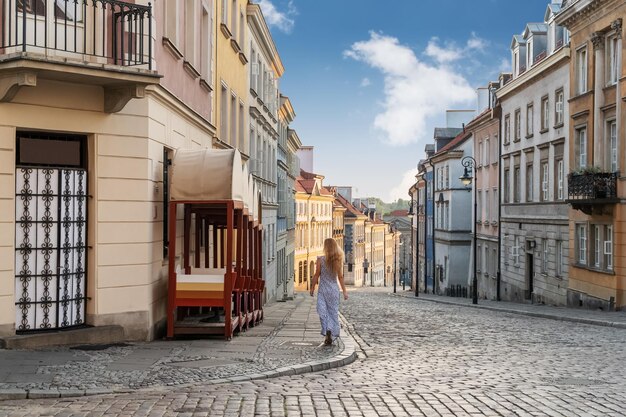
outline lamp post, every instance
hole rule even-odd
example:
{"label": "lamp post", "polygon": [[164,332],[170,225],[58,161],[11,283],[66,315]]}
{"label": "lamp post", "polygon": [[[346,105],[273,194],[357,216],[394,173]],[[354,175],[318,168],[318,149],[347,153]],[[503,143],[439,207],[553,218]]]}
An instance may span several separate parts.
{"label": "lamp post", "polygon": [[461,162],[464,169],[464,174],[459,178],[465,187],[472,185],[474,197],[474,205],[473,210],[474,214],[473,219],[473,227],[474,231],[473,238],[473,271],[472,294],[472,303],[477,305],[478,299],[478,294],[477,287],[478,283],[477,276],[477,266],[476,262],[477,258],[477,196],[476,171],[476,162],[474,158],[470,156],[466,156],[462,158]]}

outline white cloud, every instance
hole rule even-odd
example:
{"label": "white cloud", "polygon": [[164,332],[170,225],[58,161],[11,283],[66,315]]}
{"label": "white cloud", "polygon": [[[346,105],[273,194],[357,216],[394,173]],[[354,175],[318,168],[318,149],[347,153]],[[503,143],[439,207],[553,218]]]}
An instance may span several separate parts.
{"label": "white cloud", "polygon": [[499,69],[500,72],[510,72],[511,70],[511,63],[510,59],[506,58],[502,58],[500,62]]}
{"label": "white cloud", "polygon": [[293,29],[296,21],[292,18],[298,13],[291,0],[288,4],[288,9],[285,13],[278,10],[271,0],[259,0],[258,3],[262,11],[266,21],[269,26],[278,28],[281,31],[285,33],[290,33]]}
{"label": "white cloud", "polygon": [[482,38],[478,37],[476,33],[472,31],[470,39],[468,39],[466,46],[468,50],[475,50],[484,51],[488,45],[488,41]]}
{"label": "white cloud", "polygon": [[425,51],[425,54],[440,63],[447,63],[452,62],[458,60],[463,57],[463,50],[454,46],[454,44],[449,44],[444,47],[439,45],[439,40],[437,37],[433,37],[429,42]]}
{"label": "white cloud", "polygon": [[439,62],[433,65],[420,61],[413,50],[401,44],[397,38],[371,32],[369,40],[354,43],[349,50],[344,51],[344,56],[360,61],[380,71],[384,77],[384,93],[383,110],[375,118],[373,126],[384,134],[383,141],[391,145],[405,145],[432,137],[432,131],[427,131],[428,120],[442,115],[445,110],[459,105],[468,105],[475,97],[475,92],[466,79],[456,71],[448,66]]}
{"label": "white cloud", "polygon": [[392,188],[389,192],[389,201],[395,201],[400,198],[405,200],[409,199],[408,192],[410,187],[414,184],[416,180],[415,176],[417,173],[417,168],[414,168],[404,173],[401,182],[396,186]]}
{"label": "white cloud", "polygon": [[360,85],[362,87],[367,87],[371,85],[371,80],[370,82],[369,78],[366,77],[362,79]]}

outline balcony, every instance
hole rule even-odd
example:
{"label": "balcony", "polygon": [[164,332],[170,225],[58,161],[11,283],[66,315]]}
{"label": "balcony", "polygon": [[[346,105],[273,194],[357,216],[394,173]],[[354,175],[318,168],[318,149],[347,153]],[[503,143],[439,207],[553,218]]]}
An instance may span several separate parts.
{"label": "balcony", "polygon": [[617,203],[619,199],[617,196],[617,178],[620,176],[618,172],[611,173],[603,172],[584,172],[582,173],[570,173],[568,176],[568,198],[567,202],[576,210],[580,210],[587,214],[602,214],[606,205]]}
{"label": "balcony", "polygon": [[120,111],[130,99],[143,97],[145,86],[158,83],[158,74],[152,70],[152,8],[147,6],[114,0],[1,0],[0,7],[0,101],[9,103],[21,87],[36,87],[38,79],[43,79],[103,86],[104,90],[104,110],[110,113]]}

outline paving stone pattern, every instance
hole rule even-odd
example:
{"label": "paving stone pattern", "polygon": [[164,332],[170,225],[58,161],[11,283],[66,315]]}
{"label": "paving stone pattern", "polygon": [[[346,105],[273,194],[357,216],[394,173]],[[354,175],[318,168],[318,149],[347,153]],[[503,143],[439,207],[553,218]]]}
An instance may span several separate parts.
{"label": "paving stone pattern", "polygon": [[160,341],[109,347],[100,351],[70,349],[65,347],[34,351],[20,351],[0,350],[0,392],[11,389],[34,390],[60,390],[65,393],[74,390],[125,390],[158,386],[172,386],[267,372],[274,369],[333,357],[343,350],[344,345],[341,339],[331,347],[320,346],[319,321],[315,309],[315,303],[309,296],[300,295],[291,303],[275,303],[268,307],[263,323],[234,338],[229,342],[218,338],[195,340]]}
{"label": "paving stone pattern", "polygon": [[9,401],[0,404],[0,416],[46,415],[65,416],[259,416],[578,416],[626,416],[626,366],[626,330],[622,329],[558,321],[396,297],[377,291],[352,291],[348,302],[342,303],[342,312],[363,348],[362,357],[351,365],[321,372],[254,381],[207,386],[202,384],[164,389],[153,388],[126,394],[60,399]]}

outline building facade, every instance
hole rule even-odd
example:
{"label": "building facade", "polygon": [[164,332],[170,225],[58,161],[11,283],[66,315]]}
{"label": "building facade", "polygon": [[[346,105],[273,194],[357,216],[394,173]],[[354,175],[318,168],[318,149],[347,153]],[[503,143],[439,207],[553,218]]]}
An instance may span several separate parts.
{"label": "building facade", "polygon": [[626,183],[622,174],[626,158],[624,92],[626,88],[624,73],[623,19],[626,14],[626,4],[621,1],[569,0],[556,17],[556,24],[566,27],[571,34],[571,58],[565,75],[570,81],[569,87],[563,87],[569,96],[569,114],[564,116],[569,125],[568,133],[570,140],[569,152],[564,151],[571,171],[567,178],[569,210],[569,283],[566,296],[568,305],[609,310],[626,307],[626,273],[624,267],[624,222],[626,207],[622,201],[626,193]]}
{"label": "building facade", "polygon": [[493,300],[498,299],[499,282],[498,278],[499,268],[499,188],[499,130],[500,126],[499,109],[496,105],[495,92],[500,84],[496,82],[491,82],[487,88],[479,89],[478,102],[479,115],[467,125],[466,129],[472,133],[473,138],[474,156],[476,163],[473,186],[477,187],[476,197],[478,201],[476,222],[475,226],[477,233],[477,267],[478,297]]}
{"label": "building facade", "polygon": [[365,239],[365,222],[367,217],[352,204],[352,192],[351,187],[334,187],[336,200],[347,210],[344,213],[344,246],[343,248],[345,257],[344,276],[344,284],[354,286],[362,286],[364,281]]}
{"label": "building facade", "polygon": [[[247,27],[247,38],[243,47],[249,60],[247,71],[249,88],[247,94],[249,126],[247,136],[244,132],[244,120],[239,121],[239,127],[242,131],[240,137],[248,138],[250,161],[249,168],[257,188],[261,191],[264,246],[264,278],[266,282],[265,300],[273,300],[284,295],[284,267],[287,263],[285,251],[278,253],[278,233],[286,234],[286,219],[283,217],[279,226],[278,221],[279,200],[277,187],[279,163],[286,165],[286,153],[278,146],[282,136],[286,146],[286,126],[279,124],[279,108],[281,104],[278,91],[278,81],[284,72],[283,65],[259,5],[250,3],[246,5]],[[280,273],[281,279],[277,278]]]}
{"label": "building facade", "polygon": [[[406,281],[406,285],[410,285],[413,289],[413,271],[414,257],[411,250],[414,236],[412,230],[412,220],[407,210],[396,210],[383,216],[385,222],[389,223],[394,230],[398,232],[398,244],[396,260],[397,266],[397,278],[400,283]],[[387,260],[387,265],[393,265]]]}
{"label": "building facade", "polygon": [[[14,1],[14,16],[2,15],[3,26],[16,17],[27,21],[28,46],[24,39],[4,39],[0,54],[15,54],[9,79],[4,77],[0,107],[0,133],[2,161],[0,257],[0,278],[6,283],[0,291],[0,332],[3,336],[39,330],[63,329],[83,325],[118,325],[124,327],[124,337],[130,340],[151,340],[164,329],[167,288],[167,257],[168,243],[166,206],[168,199],[168,161],[177,148],[211,147],[216,134],[214,88],[217,83],[214,70],[216,26],[215,10],[200,3],[156,2],[149,21],[148,1],[123,4],[143,22],[143,28],[153,27],[152,39],[145,33],[128,34],[128,40],[142,47],[115,55],[111,29],[97,25],[92,16],[101,22],[118,11],[109,4],[86,13],[83,32],[72,34],[67,44],[60,46],[33,29],[45,20],[68,21],[74,17],[57,14],[51,9],[41,14]],[[43,223],[37,236],[35,223],[18,221],[23,216]],[[38,201],[45,209],[33,211]],[[60,219],[53,214],[59,209],[64,215]],[[56,237],[62,237],[62,245],[55,245]],[[49,8],[55,7],[55,2],[46,2]],[[8,69],[0,65],[0,75]],[[88,40],[85,44],[72,37]]]}
{"label": "building facade", "polygon": [[278,142],[277,187],[278,198],[276,255],[277,275],[277,299],[285,300],[293,297],[294,289],[295,223],[295,179],[294,172],[299,166],[297,155],[297,150],[301,144],[295,131],[289,129],[289,125],[295,118],[295,113],[292,105],[288,97],[280,96],[280,108],[278,114],[278,124],[279,138]]}
{"label": "building facade", "polygon": [[512,45],[513,78],[497,91],[502,117],[501,146],[501,234],[501,297],[506,300],[565,305],[567,300],[569,249],[570,251],[566,176],[569,171],[569,119],[567,102],[569,97],[569,63],[570,51],[566,29],[555,23],[554,18],[560,7],[555,4],[549,6],[543,23],[528,24],[522,34],[513,36]]}
{"label": "building facade", "polygon": [[454,288],[463,287],[467,288],[471,264],[469,261],[472,248],[472,218],[466,214],[471,211],[472,195],[471,190],[463,186],[459,178],[463,175],[463,167],[460,159],[465,156],[472,156],[473,149],[472,136],[468,133],[461,132],[460,134],[438,150],[431,158],[435,170],[434,193],[435,225],[434,252],[436,292],[440,294],[447,294]]}
{"label": "building facade", "polygon": [[323,248],[324,239],[332,238],[333,203],[336,197],[322,184],[323,176],[301,170],[300,176],[296,180],[295,188],[296,218],[296,244],[294,264],[296,275],[295,290],[305,290],[309,288],[311,278],[315,272],[315,264],[318,257],[324,255]]}

